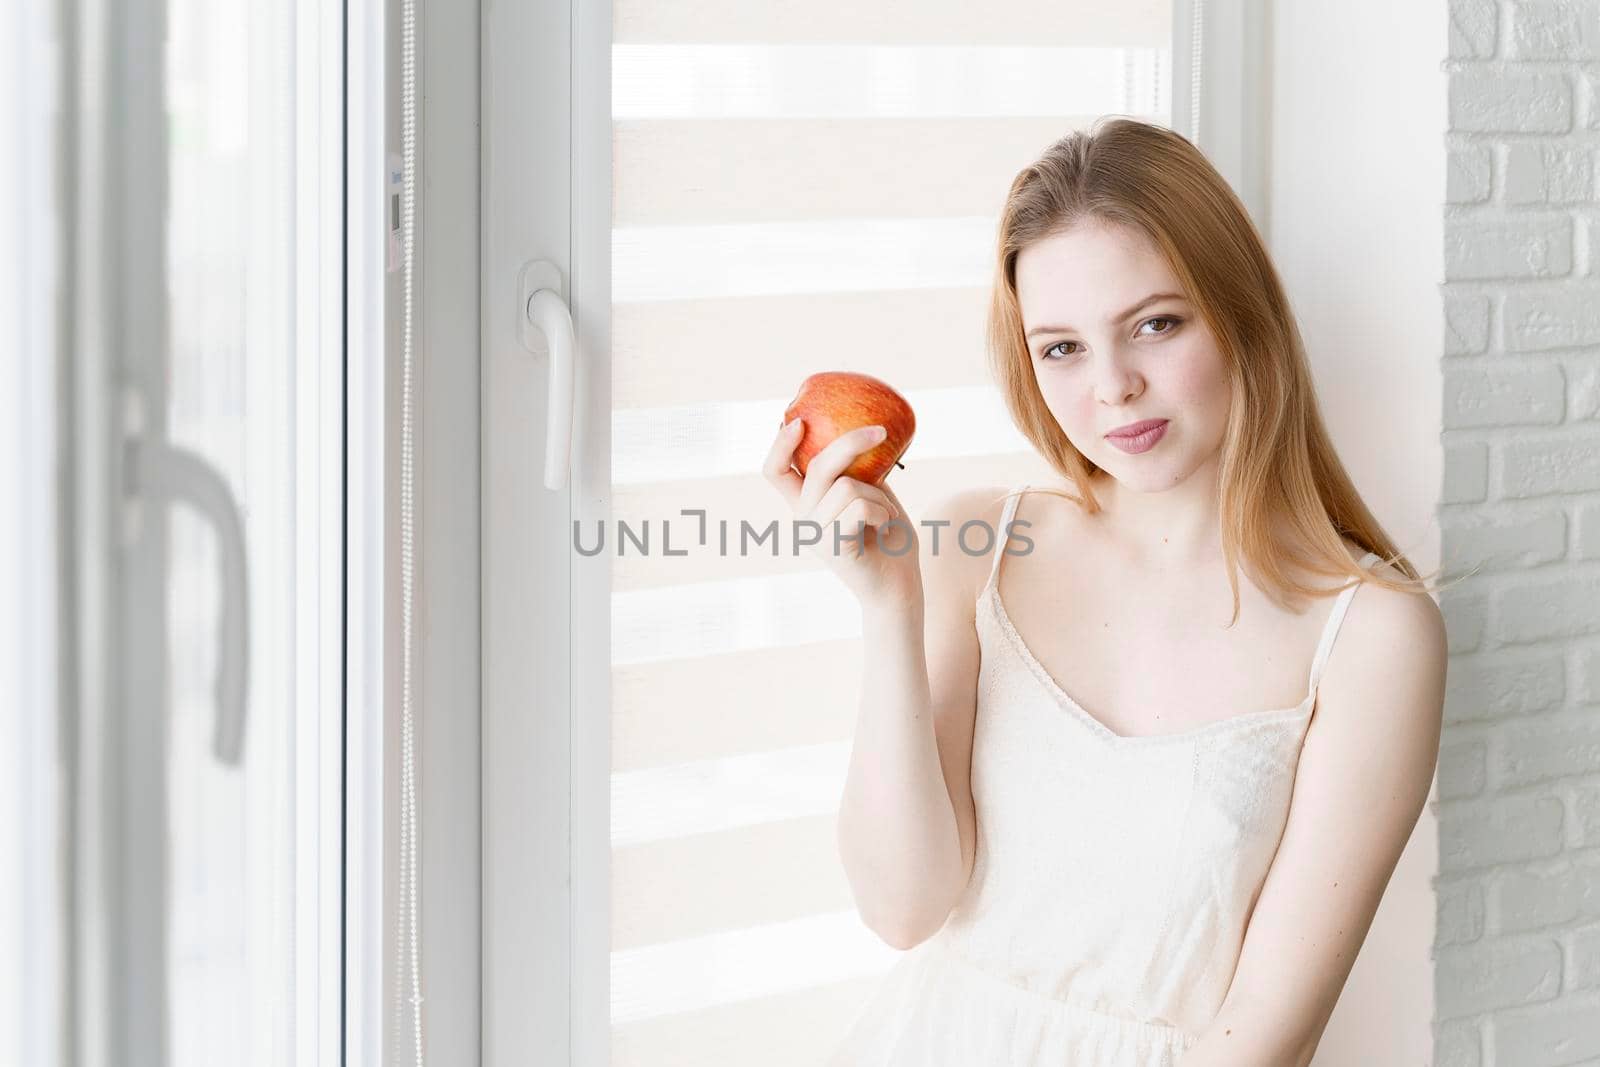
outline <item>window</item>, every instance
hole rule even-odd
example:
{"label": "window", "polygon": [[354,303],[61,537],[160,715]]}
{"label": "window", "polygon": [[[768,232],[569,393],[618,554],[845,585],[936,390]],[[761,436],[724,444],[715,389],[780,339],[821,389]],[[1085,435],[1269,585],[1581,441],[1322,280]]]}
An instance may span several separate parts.
{"label": "window", "polygon": [[8,735],[0,746],[0,840],[20,845],[26,876],[0,892],[0,942],[23,947],[0,964],[0,1061],[84,1065],[337,1064],[342,1056],[343,680],[343,13],[312,2],[25,2],[7,9],[8,75],[5,178],[24,178],[0,193],[19,240],[2,242],[28,281],[3,378],[11,446],[0,451],[0,557],[20,581],[5,581],[4,645],[27,669],[1,672]]}
{"label": "window", "polygon": [[[1015,170],[1065,131],[1117,112],[1215,133],[1220,165],[1250,201],[1248,126],[1226,110],[1241,65],[1206,39],[1221,89],[1192,106],[1191,0],[892,6],[617,3],[468,5],[466,18],[423,20],[419,312],[419,682],[422,962],[430,1062],[618,1064],[818,1063],[895,956],[856,917],[834,846],[834,816],[856,714],[857,608],[815,558],[786,539],[740,549],[738,532],[788,517],[756,468],[786,403],[809,372],[853,368],[888,379],[913,401],[921,427],[894,485],[914,510],[955,485],[1032,478],[1039,469],[987,378],[982,331],[996,213]],[[217,1062],[374,1063],[408,1044],[399,940],[396,531],[399,288],[389,158],[398,79],[396,1],[130,0],[24,0],[0,17],[14,62],[8,65],[4,260],[25,282],[3,316],[23,357],[0,366],[8,448],[0,452],[0,544],[0,680],[18,714],[0,725],[0,848],[36,859],[0,891],[0,942],[22,946],[0,969],[0,1059],[148,1067]],[[542,489],[547,353],[525,349],[511,282],[538,259],[554,264],[580,342],[571,487]],[[1239,41],[1258,25],[1216,0],[1218,32]],[[605,552],[580,554],[604,522]]]}
{"label": "window", "polygon": [[[1042,471],[989,380],[983,335],[995,222],[1012,176],[1051,141],[1103,114],[1127,114],[1189,130],[1195,121],[1224,152],[1217,164],[1254,207],[1259,142],[1236,103],[1202,90],[1197,106],[1190,2],[1012,4],[996,9],[743,6],[715,3],[672,9],[620,0],[610,10],[484,15],[484,346],[484,1058],[498,1064],[534,1047],[557,1063],[630,1065],[821,1062],[896,955],[857,919],[834,843],[835,816],[859,700],[856,602],[786,531],[787,512],[758,469],[784,408],[807,373],[849,368],[887,379],[913,402],[920,426],[893,484],[914,511],[955,486],[1029,480]],[[579,353],[571,492],[538,486],[548,356],[520,347],[506,282],[537,258],[556,262],[577,329]],[[1256,23],[1220,2],[1204,50],[1239,94],[1255,91],[1242,49]],[[777,519],[780,539],[739,550],[740,523],[761,531]],[[552,66],[570,73],[569,97],[527,72]]]}
{"label": "window", "polygon": [[[894,485],[914,514],[951,487],[1026,479],[1043,472],[989,380],[982,338],[998,210],[1013,175],[1048,143],[1106,112],[1170,121],[1171,5],[1163,3],[924,9],[900,19],[810,8],[794,22],[769,7],[695,18],[652,5],[618,4],[613,48],[612,413],[612,698],[611,1064],[622,1066],[821,1063],[896,954],[859,921],[836,851],[835,818],[859,703],[859,608],[809,551],[794,552],[787,510],[757,470],[785,406],[807,373],[846,368],[888,380],[912,402],[920,426]],[[666,518],[686,557],[621,545],[620,526],[659,531]],[[760,530],[781,518],[779,547],[737,548],[740,522]],[[702,548],[684,508],[705,509],[710,535]]]}
{"label": "window", "polygon": [[218,709],[219,631],[225,633],[222,547],[210,520],[182,507],[171,509],[166,580],[167,729],[166,812],[171,874],[167,892],[169,1063],[203,1065],[238,1058],[244,1049],[268,1064],[303,1059],[338,1033],[339,768],[341,719],[340,379],[342,310],[338,266],[338,152],[296,108],[296,83],[318,75],[316,53],[295,38],[297,13],[312,36],[323,27],[289,4],[165,0],[167,154],[165,396],[151,390],[168,442],[214,467],[238,507],[248,569],[247,695],[240,762],[221,761],[214,750]]}

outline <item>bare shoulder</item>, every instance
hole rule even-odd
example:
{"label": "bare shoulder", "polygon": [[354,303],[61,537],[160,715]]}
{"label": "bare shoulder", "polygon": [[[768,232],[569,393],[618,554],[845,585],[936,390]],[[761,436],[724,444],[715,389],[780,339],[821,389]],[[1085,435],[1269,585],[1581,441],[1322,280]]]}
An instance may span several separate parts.
{"label": "bare shoulder", "polygon": [[[1351,707],[1405,708],[1412,728],[1438,736],[1448,655],[1446,629],[1442,613],[1433,597],[1425,589],[1396,589],[1365,582],[1353,598],[1328,663],[1325,684],[1335,702],[1343,692],[1352,696]],[[1400,582],[1408,580],[1396,567],[1382,561],[1369,565],[1371,573]],[[1379,696],[1405,694],[1398,704]]]}
{"label": "bare shoulder", "polygon": [[[986,580],[992,551],[996,546],[991,537],[1003,537],[1000,520],[1011,487],[1004,486],[963,487],[935,498],[917,521],[925,586],[929,594],[963,599],[969,610]],[[984,524],[989,532],[960,535],[964,525],[974,521]],[[987,543],[991,552],[976,551]]]}
{"label": "bare shoulder", "polygon": [[[1425,590],[1419,588],[1405,589],[1390,588],[1374,583],[1365,583],[1356,598],[1361,604],[1361,628],[1383,638],[1406,640],[1413,649],[1438,644],[1442,649],[1445,632],[1442,614],[1434,598]],[[1409,582],[1408,578],[1392,563],[1377,561],[1369,566],[1370,573],[1398,583]],[[1353,546],[1355,558],[1365,554],[1358,546]]]}
{"label": "bare shoulder", "polygon": [[928,509],[929,517],[958,521],[991,518],[997,519],[1004,507],[1005,501],[1012,491],[1010,486],[989,486],[965,487],[948,492],[934,499]]}

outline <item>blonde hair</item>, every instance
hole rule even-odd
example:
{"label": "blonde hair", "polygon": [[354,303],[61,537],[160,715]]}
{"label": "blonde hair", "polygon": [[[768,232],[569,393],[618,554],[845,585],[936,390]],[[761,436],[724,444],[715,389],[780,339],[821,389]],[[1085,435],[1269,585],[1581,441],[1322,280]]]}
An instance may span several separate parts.
{"label": "blonde hair", "polygon": [[[1236,567],[1242,558],[1267,596],[1282,604],[1296,596],[1326,596],[1336,592],[1299,583],[1287,562],[1315,575],[1352,578],[1410,592],[1427,588],[1415,568],[1395,547],[1358,494],[1332,446],[1318,408],[1304,345],[1276,270],[1246,210],[1222,177],[1194,144],[1168,128],[1120,116],[1103,118],[1056,141],[1014,178],[1001,213],[987,329],[988,356],[1013,421],[1052,467],[1077,486],[1080,496],[1043,486],[1033,490],[1068,497],[1093,514],[1101,510],[1088,480],[1098,467],[1072,445],[1049,410],[1035,380],[1017,295],[1015,269],[1022,248],[1088,220],[1128,226],[1146,235],[1165,256],[1186,297],[1202,317],[1227,365],[1233,398],[1221,453],[1219,507],[1235,622],[1240,604]],[[1399,580],[1363,570],[1349,557],[1341,535],[1376,553],[1406,577]]]}

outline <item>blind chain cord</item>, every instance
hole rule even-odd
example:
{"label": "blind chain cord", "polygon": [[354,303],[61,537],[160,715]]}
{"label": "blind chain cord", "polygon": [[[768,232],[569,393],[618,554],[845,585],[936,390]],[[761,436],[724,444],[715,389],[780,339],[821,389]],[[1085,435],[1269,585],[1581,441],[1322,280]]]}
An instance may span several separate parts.
{"label": "blind chain cord", "polygon": [[1190,119],[1189,128],[1191,141],[1198,147],[1201,142],[1201,106],[1204,16],[1204,0],[1192,0],[1191,39],[1191,53]]}
{"label": "blind chain cord", "polygon": [[415,370],[416,357],[414,343],[416,117],[416,0],[401,0],[401,75],[403,278],[400,510],[401,690],[401,786],[398,866],[399,898],[396,911],[395,1064],[401,1064],[406,1002],[410,1004],[411,1034],[415,1067],[425,1067],[418,916],[418,833],[416,811],[415,677],[415,577],[416,573]]}

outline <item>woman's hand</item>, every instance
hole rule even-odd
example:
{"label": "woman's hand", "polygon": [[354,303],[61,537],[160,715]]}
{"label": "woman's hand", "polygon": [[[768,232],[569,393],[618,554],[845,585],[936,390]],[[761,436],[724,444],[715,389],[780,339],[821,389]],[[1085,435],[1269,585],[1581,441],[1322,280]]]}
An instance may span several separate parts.
{"label": "woman's hand", "polygon": [[[802,420],[798,418],[776,435],[763,468],[764,477],[782,494],[797,519],[813,521],[822,527],[820,541],[810,547],[839,577],[865,607],[879,607],[921,595],[919,549],[915,525],[891,489],[840,475],[856,457],[882,441],[883,427],[860,427],[842,434],[821,450],[809,463],[803,479],[793,467],[793,454],[802,437]],[[835,522],[838,526],[838,548],[835,552]],[[883,541],[887,539],[890,551],[884,551]]]}

